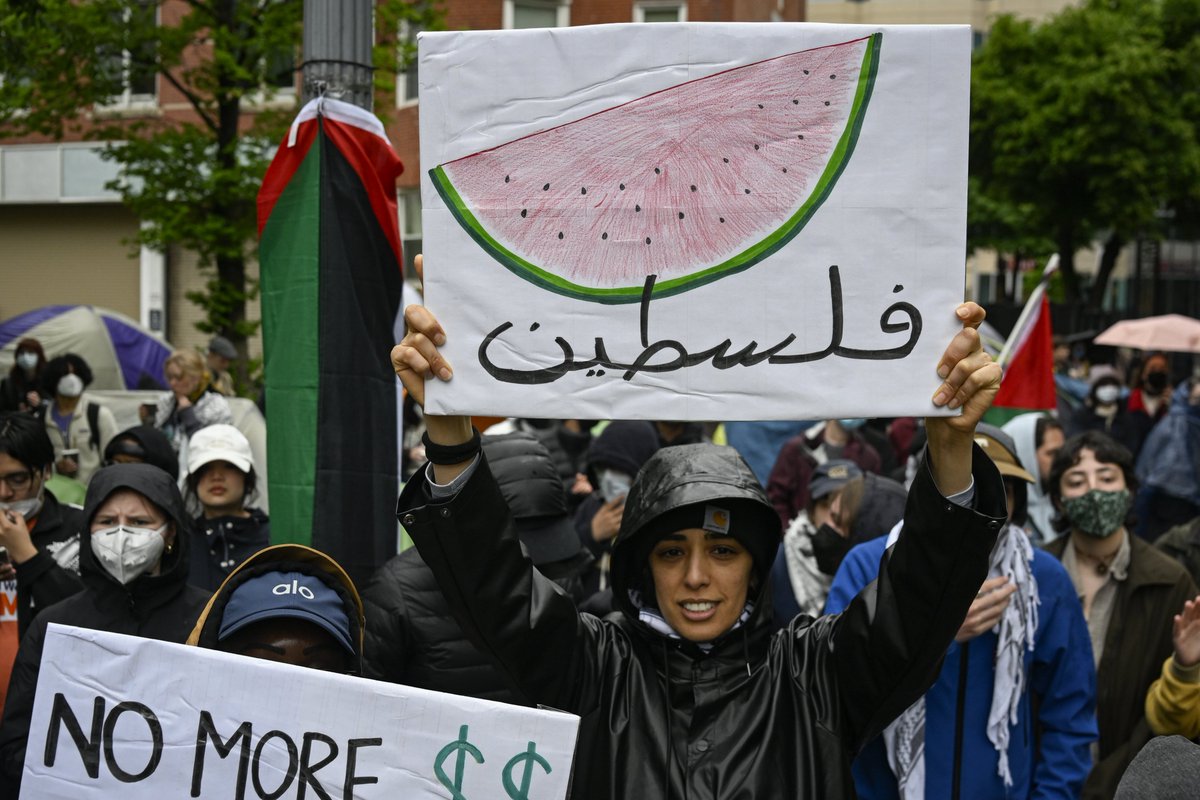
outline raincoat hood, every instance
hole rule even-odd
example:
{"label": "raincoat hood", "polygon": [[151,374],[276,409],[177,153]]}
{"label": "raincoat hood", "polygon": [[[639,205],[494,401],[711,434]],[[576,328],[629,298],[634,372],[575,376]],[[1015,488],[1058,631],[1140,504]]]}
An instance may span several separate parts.
{"label": "raincoat hood", "polygon": [[129,489],[142,495],[164,512],[175,531],[174,542],[170,552],[163,553],[159,575],[142,574],[125,587],[131,594],[146,594],[186,584],[190,564],[188,550],[192,523],[175,480],[160,468],[147,464],[136,463],[132,464],[116,464],[97,471],[92,477],[86,494],[80,551],[80,574],[89,585],[121,585],[97,562],[89,542],[91,522],[102,505],[114,493],[123,489]]}
{"label": "raincoat hood", "polygon": [[615,606],[631,621],[637,622],[640,610],[638,600],[651,605],[656,605],[647,560],[654,543],[664,532],[654,524],[663,516],[688,506],[712,503],[731,512],[730,533],[745,545],[754,559],[754,573],[759,585],[747,595],[754,604],[753,620],[769,620],[771,616],[767,577],[782,535],[779,519],[752,470],[733,448],[709,444],[693,444],[661,449],[648,460],[638,474],[627,497],[621,526],[613,545],[611,574]]}
{"label": "raincoat hood", "polygon": [[235,589],[248,580],[268,572],[277,571],[294,571],[317,577],[340,596],[351,624],[351,639],[355,647],[355,667],[357,674],[362,674],[364,615],[362,600],[352,580],[336,561],[321,551],[303,545],[283,544],[265,548],[250,557],[231,572],[206,605],[187,640],[187,645],[218,649],[218,634],[227,604]]}
{"label": "raincoat hood", "polygon": [[169,473],[171,477],[177,479],[179,467],[178,457],[166,436],[158,429],[152,426],[140,425],[125,430],[116,435],[105,450],[104,456],[107,460],[121,451],[121,440],[128,438],[137,442],[144,454],[145,462],[158,467]]}

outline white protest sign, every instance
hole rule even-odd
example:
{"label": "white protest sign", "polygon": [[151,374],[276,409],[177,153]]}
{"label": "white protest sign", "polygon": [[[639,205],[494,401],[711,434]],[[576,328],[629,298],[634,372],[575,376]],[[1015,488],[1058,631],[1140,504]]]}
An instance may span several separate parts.
{"label": "white protest sign", "polygon": [[422,34],[419,38],[421,153],[426,303],[449,333],[444,352],[455,368],[454,384],[428,388],[429,411],[551,417],[681,419],[783,419],[931,414],[938,358],[958,328],[952,313],[964,294],[970,32],[967,26],[850,26],[803,24],[685,23]]}
{"label": "white protest sign", "polygon": [[452,800],[556,800],[566,797],[579,717],[439,693],[128,636],[52,624],[45,643],[22,782],[22,798],[150,798],[310,798],[314,800],[445,798]]}

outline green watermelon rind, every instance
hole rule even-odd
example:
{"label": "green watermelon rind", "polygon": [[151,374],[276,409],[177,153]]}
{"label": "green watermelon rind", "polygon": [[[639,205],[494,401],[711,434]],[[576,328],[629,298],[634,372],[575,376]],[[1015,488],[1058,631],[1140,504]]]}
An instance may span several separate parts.
{"label": "green watermelon rind", "polygon": [[[654,298],[667,297],[687,291],[748,269],[778,251],[800,232],[830,194],[854,151],[873,89],[878,67],[882,33],[871,34],[864,55],[855,96],[847,124],[814,190],[796,212],[777,229],[745,250],[718,264],[690,274],[655,283],[652,294]],[[452,214],[470,237],[496,260],[516,275],[552,292],[573,298],[605,304],[626,304],[640,302],[644,289],[643,285],[609,288],[582,286],[550,272],[524,259],[496,241],[470,210],[440,165],[428,171],[434,186]]]}

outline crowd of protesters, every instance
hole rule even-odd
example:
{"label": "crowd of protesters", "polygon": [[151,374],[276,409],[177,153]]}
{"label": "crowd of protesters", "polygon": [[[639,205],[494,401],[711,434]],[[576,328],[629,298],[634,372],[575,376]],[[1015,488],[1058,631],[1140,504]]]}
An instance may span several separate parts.
{"label": "crowd of protesters", "polygon": [[[270,521],[255,504],[260,478],[249,443],[229,413],[231,345],[218,336],[202,354],[179,350],[166,361],[163,397],[138,426],[119,431],[111,411],[87,393],[93,372],[80,356],[47,354],[35,339],[21,340],[0,392],[0,585],[15,612],[0,623],[0,799],[18,794],[46,625],[57,622],[189,644],[473,697],[573,711],[584,717],[573,782],[575,798],[745,797],[992,798],[1149,796],[1200,754],[1164,737],[1200,738],[1200,386],[1164,353],[1148,353],[1130,368],[1072,363],[1059,351],[1062,402],[1055,412],[1018,414],[997,428],[982,421],[1000,376],[973,333],[983,311],[969,303],[959,309],[965,327],[944,354],[946,403],[964,410],[960,418],[711,423],[514,419],[490,426],[481,439],[467,419],[422,416],[424,378],[445,365],[434,344],[447,334],[423,308],[409,309],[409,334],[392,355],[409,395],[407,446],[399,519],[417,544],[386,562],[361,592],[329,556],[297,545],[270,547]],[[310,591],[281,597],[271,588],[296,580]]]}

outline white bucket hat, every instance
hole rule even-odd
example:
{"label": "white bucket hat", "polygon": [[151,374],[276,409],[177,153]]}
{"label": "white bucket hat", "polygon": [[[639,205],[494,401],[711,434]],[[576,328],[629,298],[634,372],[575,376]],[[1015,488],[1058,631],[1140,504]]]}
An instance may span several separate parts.
{"label": "white bucket hat", "polygon": [[226,461],[247,474],[254,468],[253,459],[249,441],[236,427],[226,424],[216,424],[205,427],[193,434],[189,442],[187,457],[188,474],[194,474],[206,464],[216,461]]}

